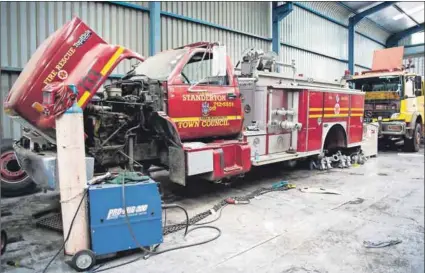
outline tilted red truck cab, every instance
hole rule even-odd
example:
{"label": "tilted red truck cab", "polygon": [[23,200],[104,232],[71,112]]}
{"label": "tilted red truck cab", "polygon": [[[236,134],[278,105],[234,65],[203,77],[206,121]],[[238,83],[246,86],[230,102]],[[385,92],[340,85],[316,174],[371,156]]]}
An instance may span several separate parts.
{"label": "tilted red truck cab", "polygon": [[[216,181],[244,174],[250,170],[252,165],[258,165],[309,158],[319,162],[327,150],[359,148],[362,140],[363,130],[362,116],[364,103],[363,93],[346,88],[335,82],[312,81],[303,77],[275,72],[277,63],[270,56],[259,51],[251,51],[239,62],[240,66],[235,70],[229,58],[217,54],[217,43],[201,42],[162,52],[147,59],[121,46],[110,46],[78,18],[74,18],[45,41],[36,52],[14,85],[5,103],[8,114],[18,115],[33,126],[48,139],[50,144],[34,145],[35,138],[28,133],[15,148],[22,167],[32,173],[39,183],[44,183],[40,172],[50,175],[46,162],[54,162],[54,116],[50,116],[49,129],[40,127],[40,120],[47,117],[37,109],[37,104],[43,104],[42,91],[48,89],[51,82],[63,86],[76,85],[78,91],[77,102],[84,110],[87,156],[94,158],[96,170],[102,171],[106,168],[118,166],[134,167],[134,161],[141,163],[146,171],[152,165],[162,166],[169,170],[171,180],[184,186],[187,177],[194,176]],[[118,81],[100,88],[116,65],[125,58],[134,58],[144,61]],[[213,74],[211,62],[216,61],[227,65],[224,75]],[[51,156],[47,158],[45,148]]]}

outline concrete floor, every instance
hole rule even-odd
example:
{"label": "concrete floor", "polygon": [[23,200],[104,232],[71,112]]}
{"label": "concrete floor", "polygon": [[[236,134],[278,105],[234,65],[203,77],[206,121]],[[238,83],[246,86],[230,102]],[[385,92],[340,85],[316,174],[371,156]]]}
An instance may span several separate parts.
{"label": "concrete floor", "polygon": [[[175,197],[173,201],[186,207],[191,215],[204,211],[225,197],[244,195],[261,186],[268,186],[283,179],[302,187],[320,187],[340,191],[342,195],[303,193],[296,189],[270,193],[253,200],[250,205],[226,207],[220,220],[213,224],[222,230],[222,237],[209,244],[167,253],[105,272],[147,272],[151,273],[164,272],[221,272],[239,272],[302,273],[309,272],[320,273],[401,272],[405,273],[424,272],[424,151],[416,154],[406,154],[394,152],[381,152],[377,158],[370,159],[365,165],[348,169],[335,169],[326,172],[299,170],[291,171],[283,170],[280,164],[257,169],[240,181],[230,186],[216,185],[200,182],[184,190],[174,187],[168,187],[168,199]],[[17,212],[22,211],[18,220],[10,220],[7,224],[15,226],[13,234],[22,233],[24,241],[9,245],[9,251],[2,258],[2,271],[7,272],[33,272],[42,269],[61,243],[62,238],[60,234],[33,228],[28,221],[29,211],[41,208],[47,203],[56,201],[54,194],[50,193],[21,198],[17,204],[16,199],[2,200],[2,206],[10,208]],[[182,231],[165,237],[165,242],[160,249],[207,239],[214,235],[214,231],[198,230],[183,238]],[[378,249],[367,249],[361,244],[365,240],[380,240],[401,238],[402,244]],[[72,272],[60,257],[47,272]],[[12,258],[35,269],[13,269],[4,263]],[[178,211],[169,211],[167,224],[178,222],[183,219]],[[355,198],[364,198],[364,203],[338,206]],[[138,256],[133,255],[112,262],[104,267],[124,262]],[[165,174],[157,174],[156,178],[166,184]]]}

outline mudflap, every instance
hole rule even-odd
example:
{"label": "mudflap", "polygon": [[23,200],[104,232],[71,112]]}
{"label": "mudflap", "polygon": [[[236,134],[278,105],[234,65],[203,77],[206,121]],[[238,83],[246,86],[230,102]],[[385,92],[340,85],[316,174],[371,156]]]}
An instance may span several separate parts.
{"label": "mudflap", "polygon": [[179,147],[174,147],[170,146],[169,148],[168,146],[169,154],[169,176],[171,181],[180,185],[185,186],[186,184],[185,155],[185,153],[183,149]]}

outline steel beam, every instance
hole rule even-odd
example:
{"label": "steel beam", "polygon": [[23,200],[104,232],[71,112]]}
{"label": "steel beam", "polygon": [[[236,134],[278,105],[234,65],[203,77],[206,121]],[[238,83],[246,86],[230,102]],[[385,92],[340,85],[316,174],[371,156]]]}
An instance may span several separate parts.
{"label": "steel beam", "polygon": [[412,45],[404,46],[404,56],[417,55],[421,54],[422,56],[425,52],[425,44],[414,44],[416,45]]}
{"label": "steel beam", "polygon": [[423,32],[424,30],[424,23],[422,23],[420,24],[402,31],[394,34],[389,37],[386,42],[386,46],[389,47],[393,47],[397,45],[398,41],[408,36],[418,32]]}
{"label": "steel beam", "polygon": [[280,49],[280,23],[282,19],[283,19],[293,11],[293,3],[291,2],[287,2],[283,5],[277,6],[277,2],[272,2],[272,50],[279,55]]}
{"label": "steel beam", "polygon": [[352,75],[355,71],[354,62],[354,54],[355,34],[355,25],[356,24],[352,23],[352,18],[349,18],[348,35],[348,69]]}
{"label": "steel beam", "polygon": [[351,74],[354,74],[354,64],[355,62],[354,57],[355,31],[355,27],[357,23],[358,23],[367,16],[368,16],[379,11],[395,4],[397,2],[384,2],[380,4],[356,14],[353,16],[349,18],[348,33],[348,68]]}
{"label": "steel beam", "polygon": [[149,15],[150,19],[149,34],[149,55],[152,56],[161,51],[161,46],[160,42],[161,36],[161,13],[160,2],[149,2]]}
{"label": "steel beam", "polygon": [[[355,15],[360,13],[346,5],[344,2],[340,1],[339,1],[335,3],[343,7]],[[368,18],[366,18],[364,19],[374,24],[383,30],[389,33],[391,33],[391,31],[382,25],[377,22],[374,21]]]}

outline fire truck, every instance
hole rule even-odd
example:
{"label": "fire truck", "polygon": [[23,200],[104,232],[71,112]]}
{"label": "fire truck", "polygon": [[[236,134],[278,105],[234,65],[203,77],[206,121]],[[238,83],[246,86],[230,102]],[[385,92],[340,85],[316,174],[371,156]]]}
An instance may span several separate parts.
{"label": "fire truck", "polygon": [[[283,162],[292,165],[298,160],[311,159],[311,166],[323,169],[330,168],[334,163],[340,166],[348,166],[359,156],[363,133],[364,93],[347,88],[343,82],[316,81],[298,74],[294,63],[288,65],[277,62],[274,54],[252,49],[246,50],[235,69],[226,53],[226,48],[218,43],[200,42],[161,52],[146,59],[138,54],[122,46],[109,45],[77,17],[48,38],[37,50],[13,86],[4,104],[7,113],[28,128],[21,139],[14,144],[15,153],[21,166],[35,182],[42,185],[54,183],[56,164],[55,119],[75,102],[83,109],[88,177],[118,166],[131,169],[138,167],[147,172],[152,165],[163,167],[169,171],[170,180],[181,185],[186,185],[188,178],[195,177],[217,182],[244,175],[254,166]],[[123,59],[136,59],[141,62],[120,79],[110,84],[105,84],[112,71]]]}
{"label": "fire truck", "polygon": [[410,152],[419,152],[421,139],[423,135],[424,121],[424,80],[422,76],[413,73],[408,71],[413,67],[411,64],[403,65],[404,47],[397,47],[388,49],[378,50],[374,52],[374,56],[372,70],[355,74],[349,82],[353,84],[354,88],[362,90],[366,93],[365,100],[365,122],[379,122],[379,142],[381,147],[389,146],[402,145],[405,151]]}

